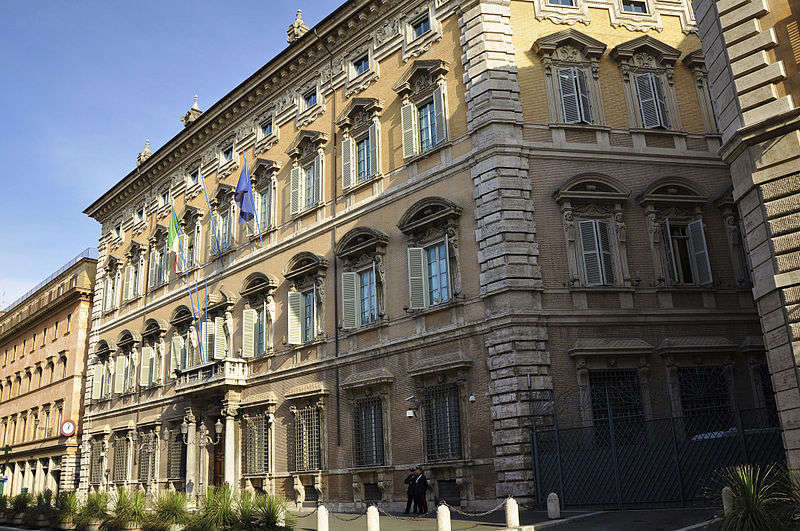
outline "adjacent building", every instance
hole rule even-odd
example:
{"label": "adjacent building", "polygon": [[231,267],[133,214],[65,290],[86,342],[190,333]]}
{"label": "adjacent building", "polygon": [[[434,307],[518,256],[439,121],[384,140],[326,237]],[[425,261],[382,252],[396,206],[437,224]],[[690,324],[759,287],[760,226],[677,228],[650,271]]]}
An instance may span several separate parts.
{"label": "adjacent building", "polygon": [[92,298],[97,259],[96,250],[88,248],[5,309],[0,318],[0,444],[3,494],[36,493],[46,490],[74,490],[77,486],[79,471],[79,449],[85,372]]}
{"label": "adjacent building", "polygon": [[707,58],[711,91],[722,137],[721,157],[731,166],[732,185],[731,198],[735,203],[745,236],[744,243],[752,271],[753,293],[758,307],[789,467],[800,469],[800,383],[797,360],[800,355],[800,315],[797,305],[800,301],[800,198],[800,106],[800,6],[795,0],[726,1],[695,0],[694,5],[699,21],[698,31]]}
{"label": "adjacent building", "polygon": [[[401,509],[408,470],[421,462],[433,486],[431,496],[474,509],[496,505],[498,496],[513,495],[528,503],[540,498],[542,470],[531,428],[554,419],[591,428],[621,417],[640,426],[659,419],[691,419],[693,427],[680,430],[680,445],[706,432],[726,433],[731,424],[703,425],[708,412],[727,418],[739,408],[769,408],[772,395],[737,217],[708,86],[708,72],[689,3],[648,0],[427,0],[346,2],[310,31],[299,14],[288,30],[288,47],[205,112],[196,103],[184,114],[182,131],[153,153],[147,145],[132,170],[84,211],[101,224],[85,405],[81,483],[82,491],[126,487],[199,491],[212,484],[279,493],[300,502],[320,499],[347,509],[371,500]],[[234,192],[245,160],[252,180],[255,220],[241,225]],[[173,209],[182,231],[178,253],[166,247]],[[641,430],[627,440],[647,448],[649,431]]]}

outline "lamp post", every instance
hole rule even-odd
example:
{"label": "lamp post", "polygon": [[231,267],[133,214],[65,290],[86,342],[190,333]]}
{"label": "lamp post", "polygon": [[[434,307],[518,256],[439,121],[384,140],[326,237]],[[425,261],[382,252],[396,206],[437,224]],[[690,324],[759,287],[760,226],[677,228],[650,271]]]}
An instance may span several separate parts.
{"label": "lamp post", "polygon": [[[190,437],[190,420],[187,415],[183,420],[180,427],[184,444],[191,448],[190,444],[196,440],[199,447],[204,450],[209,446],[217,445],[221,440],[221,436],[223,429],[223,424],[219,418],[214,425],[215,436],[212,438],[211,434],[204,423],[200,423],[198,430],[193,437]],[[189,467],[194,465],[194,459],[189,459],[187,451],[187,477],[193,476],[194,471],[190,471]],[[207,469],[207,463],[203,462],[207,452],[201,452],[201,471]],[[198,483],[199,488],[198,494],[202,495],[203,483],[203,473]]]}
{"label": "lamp post", "polygon": [[158,449],[158,433],[155,429],[146,433],[140,437],[137,431],[133,431],[130,438],[132,447],[138,451],[133,454],[133,461],[140,466],[139,460],[141,457],[141,449],[147,453],[148,464],[147,462],[147,485],[149,490],[152,485],[153,479],[153,474],[155,467],[156,454]]}

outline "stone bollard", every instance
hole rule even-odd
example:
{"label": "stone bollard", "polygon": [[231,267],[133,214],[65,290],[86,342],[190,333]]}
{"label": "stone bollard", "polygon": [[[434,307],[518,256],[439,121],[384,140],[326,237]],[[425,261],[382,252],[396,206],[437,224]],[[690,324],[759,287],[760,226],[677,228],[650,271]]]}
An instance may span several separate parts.
{"label": "stone bollard", "polygon": [[519,519],[519,509],[518,504],[514,498],[510,497],[506,499],[505,507],[506,527],[509,528],[515,528],[520,526]]}
{"label": "stone bollard", "polygon": [[285,508],[281,507],[280,507],[278,511],[277,519],[276,523],[278,527],[285,527],[285,520],[286,522],[285,515]]}
{"label": "stone bollard", "polygon": [[437,531],[451,531],[451,525],[450,510],[445,504],[441,504],[437,509]]}
{"label": "stone bollard", "polygon": [[561,517],[560,512],[560,503],[557,493],[550,493],[547,498],[547,513],[549,519],[558,519]]}
{"label": "stone bollard", "polygon": [[733,510],[735,496],[731,488],[726,486],[722,489],[722,493],[723,513],[726,515],[730,514]]}
{"label": "stone bollard", "polygon": [[329,531],[329,513],[327,508],[323,505],[319,505],[317,509],[317,531]]}
{"label": "stone bollard", "polygon": [[379,513],[376,506],[373,505],[367,508],[367,531],[379,531],[380,529]]}

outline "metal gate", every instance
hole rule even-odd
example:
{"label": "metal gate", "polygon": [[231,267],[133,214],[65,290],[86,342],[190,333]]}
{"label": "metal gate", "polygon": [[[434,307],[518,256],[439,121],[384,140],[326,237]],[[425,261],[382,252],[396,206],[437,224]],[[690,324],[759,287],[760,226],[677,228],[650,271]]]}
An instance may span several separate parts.
{"label": "metal gate", "polygon": [[[597,506],[682,506],[708,503],[709,493],[718,493],[721,488],[718,471],[724,467],[744,463],[766,464],[785,461],[776,412],[769,408],[741,410],[735,400],[713,400],[714,387],[725,374],[711,375],[700,381],[702,400],[693,401],[692,388],[681,388],[682,415],[659,418],[646,417],[642,410],[639,383],[630,380],[629,375],[614,374],[571,392],[578,406],[565,415],[564,406],[576,403],[568,397],[554,398],[552,393],[538,391],[535,402],[538,406],[533,422],[532,437],[537,499],[543,505],[549,492],[557,492],[562,506],[584,507]],[[720,397],[729,391],[726,383]]]}

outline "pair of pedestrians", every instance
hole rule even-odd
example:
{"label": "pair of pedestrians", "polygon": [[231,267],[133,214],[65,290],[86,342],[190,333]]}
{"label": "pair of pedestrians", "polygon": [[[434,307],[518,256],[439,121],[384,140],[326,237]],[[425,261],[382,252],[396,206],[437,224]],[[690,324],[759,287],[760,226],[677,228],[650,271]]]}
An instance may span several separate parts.
{"label": "pair of pedestrians", "polygon": [[421,467],[417,466],[413,473],[409,474],[404,482],[408,485],[407,492],[408,497],[405,514],[409,514],[413,504],[414,513],[419,514],[424,514],[428,512],[428,507],[426,497],[428,486],[428,482]]}

